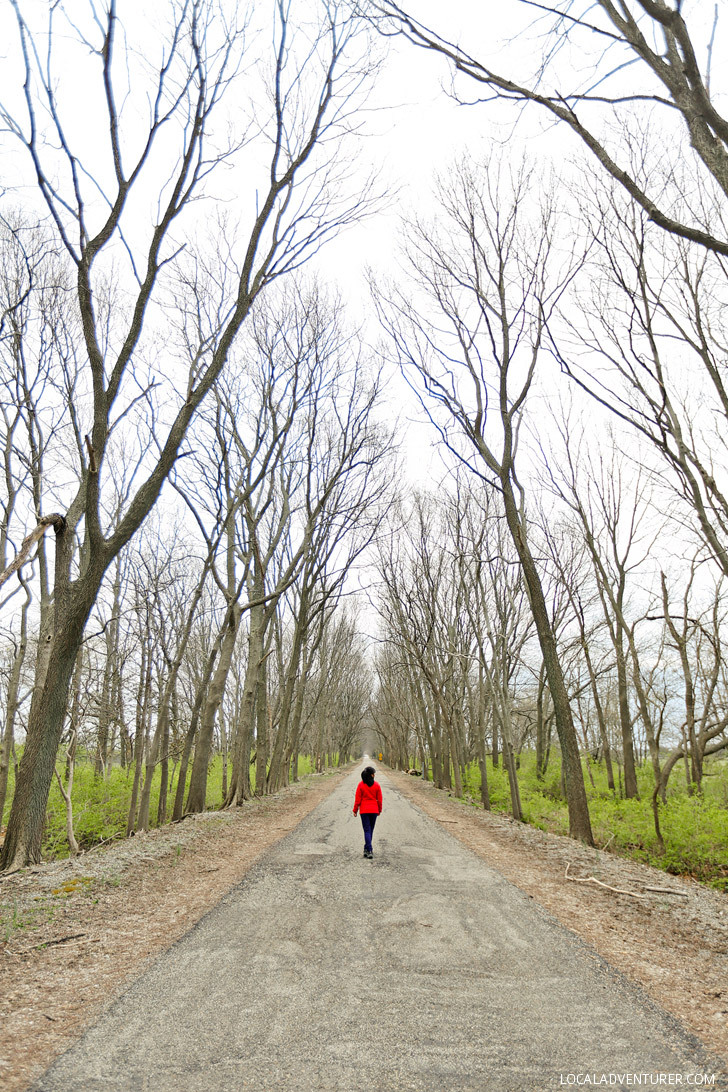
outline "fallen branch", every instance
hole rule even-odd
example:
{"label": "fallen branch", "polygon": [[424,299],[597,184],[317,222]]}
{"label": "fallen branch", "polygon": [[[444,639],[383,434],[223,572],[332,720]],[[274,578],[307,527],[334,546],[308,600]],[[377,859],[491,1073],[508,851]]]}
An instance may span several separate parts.
{"label": "fallen branch", "polygon": [[593,883],[608,890],[640,899],[648,897],[642,894],[633,892],[625,889],[620,889],[601,882],[592,876],[584,878],[577,878],[569,875],[570,864],[566,865],[565,878],[578,883]]}
{"label": "fallen branch", "polygon": [[112,841],[118,838],[123,836],[121,832],[117,832],[108,838],[103,840],[92,846],[87,850],[85,851],[84,855],[91,853]]}
{"label": "fallen branch", "polygon": [[60,938],[42,943],[38,945],[34,946],[33,950],[38,950],[65,943],[69,941],[81,938],[85,936],[85,933],[79,933],[70,935]]}
{"label": "fallen branch", "polygon": [[673,895],[680,897],[689,898],[688,893],[673,889],[669,889],[658,887],[645,886],[643,890],[650,892]]}

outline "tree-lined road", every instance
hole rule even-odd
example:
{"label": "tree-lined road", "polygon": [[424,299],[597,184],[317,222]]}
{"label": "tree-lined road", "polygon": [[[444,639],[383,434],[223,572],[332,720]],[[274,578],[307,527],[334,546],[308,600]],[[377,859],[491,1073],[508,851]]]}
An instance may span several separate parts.
{"label": "tree-lined road", "polygon": [[714,1070],[697,1042],[548,915],[403,798],[381,775],[386,807],[375,833],[375,861],[362,860],[361,825],[349,814],[358,775],[353,774],[254,867],[234,890],[180,942],[171,948],[35,1086],[36,1092],[230,1092],[248,1088],[266,1092],[452,1090],[532,1092],[565,1086],[570,1074],[696,1073]]}

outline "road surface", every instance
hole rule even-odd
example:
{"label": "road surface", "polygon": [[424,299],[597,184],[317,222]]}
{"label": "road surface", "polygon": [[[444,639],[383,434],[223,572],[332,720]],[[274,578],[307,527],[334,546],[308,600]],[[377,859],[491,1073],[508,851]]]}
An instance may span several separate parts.
{"label": "road surface", "polygon": [[[665,1087],[688,1087],[715,1068],[689,1034],[532,901],[401,796],[382,774],[385,808],[375,832],[373,861],[363,860],[361,825],[350,813],[358,774],[353,774],[254,866],[240,885],[178,943],[168,950],[34,1086],[35,1092],[324,1092],[410,1092],[534,1092],[580,1086],[629,1087],[656,1087],[655,1074]],[[717,1075],[711,1088],[725,1087]]]}

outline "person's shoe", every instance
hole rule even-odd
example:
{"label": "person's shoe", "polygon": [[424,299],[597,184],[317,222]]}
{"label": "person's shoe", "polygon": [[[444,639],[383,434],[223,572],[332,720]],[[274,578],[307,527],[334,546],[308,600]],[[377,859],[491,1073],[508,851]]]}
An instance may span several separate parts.
{"label": "person's shoe", "polygon": [[364,857],[368,859],[373,859],[373,852],[370,850],[364,852]]}

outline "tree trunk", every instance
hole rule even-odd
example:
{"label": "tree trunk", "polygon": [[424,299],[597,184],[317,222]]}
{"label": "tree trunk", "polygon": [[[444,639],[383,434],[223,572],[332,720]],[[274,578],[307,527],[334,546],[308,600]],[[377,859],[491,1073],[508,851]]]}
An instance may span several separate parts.
{"label": "tree trunk", "polygon": [[555,639],[539,576],[524,533],[514,496],[510,476],[504,474],[501,478],[506,519],[522,568],[547,676],[561,748],[569,819],[569,832],[571,837],[581,840],[590,845],[594,845],[577,739]]}
{"label": "tree trunk", "polygon": [[248,660],[246,670],[242,704],[235,733],[231,779],[226,805],[239,805],[250,796],[250,757],[253,733],[257,679],[263,658],[265,613],[262,607],[256,607],[250,610],[248,645]]}
{"label": "tree trunk", "polygon": [[134,832],[136,820],[137,805],[144,751],[144,742],[146,734],[148,705],[147,700],[151,685],[151,657],[147,641],[142,646],[142,656],[137,697],[136,731],[133,751],[134,771],[132,791],[128,815],[126,832],[127,838]]}
{"label": "tree trunk", "polygon": [[84,629],[103,575],[103,566],[87,573],[69,589],[68,580],[73,534],[64,523],[56,529],[56,588],[53,631],[47,633],[47,654],[44,646],[39,649],[38,667],[43,677],[42,684],[36,683],[32,700],[24,752],[20,763],[13,802],[0,862],[0,870],[13,870],[41,860],[41,846],[47,803],[59,745],[63,733],[70,683]]}
{"label": "tree trunk", "polygon": [[600,738],[606,769],[609,789],[615,792],[615,785],[606,719],[596,680],[586,642],[585,637],[582,644],[589,673],[592,695],[597,715]]}
{"label": "tree trunk", "polygon": [[281,705],[280,722],[271,758],[267,784],[267,792],[276,792],[280,786],[284,753],[287,752],[289,740],[289,729],[299,668],[301,660],[307,623],[305,588],[302,593],[295,633]]}
{"label": "tree trunk", "polygon": [[219,650],[217,647],[213,647],[208,657],[203,674],[197,691],[189,725],[184,739],[173,809],[172,822],[179,821],[182,817],[188,765],[194,739],[197,731],[201,709]]}
{"label": "tree trunk", "polygon": [[220,727],[221,746],[222,766],[222,779],[221,790],[222,802],[224,802],[227,796],[228,786],[228,735],[224,721],[220,720]]}
{"label": "tree trunk", "polygon": [[15,725],[17,714],[21,675],[27,648],[27,620],[28,610],[31,600],[29,589],[25,585],[26,599],[22,607],[19,638],[12,664],[8,684],[5,723],[5,729],[0,750],[0,826],[1,828],[7,792],[10,759],[13,751]]}
{"label": "tree trunk", "polygon": [[520,792],[514,755],[513,743],[510,737],[510,732],[504,732],[504,741],[503,756],[508,775],[511,800],[512,817],[516,820],[522,823],[523,819],[522,806],[520,796]]}
{"label": "tree trunk", "polygon": [[66,813],[66,834],[71,856],[79,856],[80,850],[75,835],[73,822],[72,795],[75,766],[75,757],[77,737],[77,732],[74,727],[70,734],[69,745],[66,752],[67,783],[64,788],[63,780],[55,768],[54,771],[61,794],[64,800]]}
{"label": "tree trunk", "polygon": [[167,704],[163,717],[163,723],[161,743],[160,788],[157,812],[157,827],[165,825],[167,818],[167,806],[169,771],[170,707]]}
{"label": "tree trunk", "polygon": [[95,764],[95,776],[105,775],[108,759],[108,736],[115,693],[115,677],[118,658],[119,628],[118,616],[121,592],[121,568],[117,558],[113,592],[112,615],[106,631],[106,658],[98,719],[97,748]]}
{"label": "tree trunk", "polygon": [[544,714],[545,703],[544,698],[546,686],[545,667],[542,661],[539,676],[539,681],[537,697],[536,736],[536,776],[538,781],[543,781],[547,772],[549,753],[549,740],[547,740],[547,729],[548,721]]}
{"label": "tree trunk", "polygon": [[235,646],[241,614],[240,607],[234,603],[229,609],[217,664],[205,701],[202,714],[200,730],[195,747],[195,752],[185,813],[198,813],[205,810],[208,771],[213,742],[215,721],[224,695]]}
{"label": "tree trunk", "polygon": [[631,716],[629,711],[627,672],[623,644],[623,630],[618,618],[615,623],[616,627],[616,637],[615,646],[618,686],[618,697],[623,755],[625,796],[629,798],[638,799],[638,790],[635,763]]}
{"label": "tree trunk", "polygon": [[492,764],[495,770],[499,767],[500,757],[500,740],[497,725],[494,719],[492,727]]}

